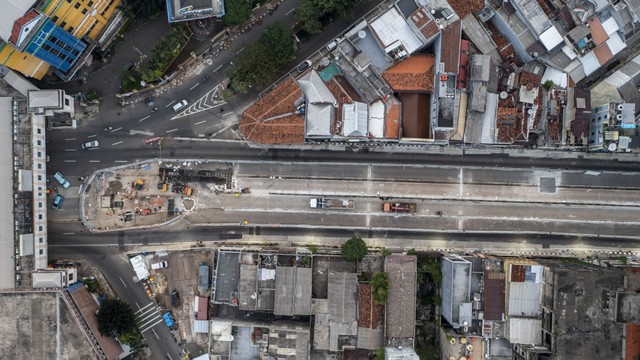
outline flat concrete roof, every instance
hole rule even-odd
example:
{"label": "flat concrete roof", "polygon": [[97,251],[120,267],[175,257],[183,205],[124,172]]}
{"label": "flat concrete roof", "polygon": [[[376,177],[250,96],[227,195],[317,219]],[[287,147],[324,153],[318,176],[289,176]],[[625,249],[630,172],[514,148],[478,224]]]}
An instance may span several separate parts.
{"label": "flat concrete roof", "polygon": [[15,262],[13,258],[15,254],[14,224],[13,211],[13,186],[14,182],[13,175],[13,128],[11,119],[13,119],[12,110],[12,98],[8,97],[0,97],[0,115],[5,121],[0,121],[0,203],[9,204],[11,211],[3,211],[0,215],[0,235],[3,239],[0,242],[0,289],[15,288]]}
{"label": "flat concrete roof", "polygon": [[395,255],[389,255],[385,261],[385,270],[388,275],[390,287],[386,304],[386,338],[413,338],[415,334],[416,302],[416,279],[417,261],[415,256]]}
{"label": "flat concrete roof", "polygon": [[311,310],[312,273],[311,268],[302,268],[278,266],[276,269],[276,280],[274,314],[279,315],[311,315]]}

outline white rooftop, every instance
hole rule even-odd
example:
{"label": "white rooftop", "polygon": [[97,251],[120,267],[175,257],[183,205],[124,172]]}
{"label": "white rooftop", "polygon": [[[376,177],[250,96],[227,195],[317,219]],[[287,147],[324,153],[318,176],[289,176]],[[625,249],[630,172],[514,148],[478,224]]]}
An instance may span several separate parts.
{"label": "white rooftop", "polygon": [[617,32],[612,34],[611,34],[609,38],[605,43],[609,48],[613,56],[614,56],[628,46],[625,43]]}
{"label": "white rooftop", "polygon": [[345,136],[351,136],[366,137],[368,134],[368,109],[366,103],[357,102],[349,104],[343,104],[343,117],[344,125],[343,132]]}
{"label": "white rooftop", "polygon": [[611,36],[611,35],[619,30],[619,27],[617,23],[613,17],[609,18],[603,22],[601,24],[607,34],[607,35]]}
{"label": "white rooftop", "polygon": [[[13,131],[12,126],[12,98],[8,97],[0,97],[0,117],[6,121],[0,121],[0,203],[8,204],[13,207],[13,186],[14,182],[13,175],[13,142],[12,135]],[[13,208],[10,208],[0,214],[0,235],[2,239],[0,242],[0,289],[15,288],[15,278],[14,259],[12,258],[15,254],[14,241],[14,229]]]}
{"label": "white rooftop", "polygon": [[384,48],[386,48],[395,42],[400,41],[409,55],[424,45],[421,40],[414,32],[408,24],[405,18],[400,14],[396,8],[392,8],[370,23],[370,26],[377,36]]}
{"label": "white rooftop", "polygon": [[144,259],[143,255],[138,255],[136,256],[131,258],[130,261],[137,276],[139,281],[148,278],[150,275],[150,273],[144,260]]}
{"label": "white rooftop", "polygon": [[32,288],[58,288],[63,287],[64,283],[63,278],[67,274],[63,271],[45,271],[41,272],[32,272]]}
{"label": "white rooftop", "polygon": [[585,75],[588,76],[595,71],[601,66],[598,60],[593,52],[588,52],[585,56],[581,57],[578,58],[581,63],[582,63],[584,70]]}
{"label": "white rooftop", "polygon": [[540,40],[545,47],[549,51],[553,49],[560,44],[563,43],[563,39],[556,27],[552,25],[549,29],[545,30],[540,36]]}
{"label": "white rooftop", "polygon": [[550,80],[554,82],[554,84],[564,89],[568,86],[568,75],[564,72],[551,67],[547,67],[543,76],[541,80],[541,84],[543,84],[547,81]]}
{"label": "white rooftop", "polygon": [[30,108],[58,108],[62,107],[61,101],[60,90],[37,90],[33,91],[28,91],[28,103]]}

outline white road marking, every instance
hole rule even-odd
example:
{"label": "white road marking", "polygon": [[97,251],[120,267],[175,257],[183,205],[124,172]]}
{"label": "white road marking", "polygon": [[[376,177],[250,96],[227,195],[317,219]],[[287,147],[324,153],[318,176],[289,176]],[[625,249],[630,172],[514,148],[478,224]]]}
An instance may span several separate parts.
{"label": "white road marking", "polygon": [[156,333],[154,329],[152,329],[152,331],[156,338],[159,339],[159,337],[157,333]]}
{"label": "white road marking", "polygon": [[77,139],[75,138],[67,138],[64,140],[68,141],[72,141]]}
{"label": "white road marking", "polygon": [[165,132],[169,133],[179,130],[176,128],[174,129],[168,130]]}
{"label": "white road marking", "polygon": [[130,130],[130,135],[134,135],[138,134],[150,136],[153,136],[154,134],[153,132],[138,130]]}
{"label": "white road marking", "polygon": [[141,308],[138,306],[139,308],[140,309],[133,314],[138,314],[136,313],[143,311],[141,310],[145,309],[150,306],[154,304],[152,303],[148,303],[148,304]]}
{"label": "white road marking", "polygon": [[243,47],[237,51],[236,54],[238,54],[242,52],[245,48]]}
{"label": "white road marking", "polygon": [[65,151],[77,151],[77,149],[65,149]]}
{"label": "white road marking", "polygon": [[126,287],[124,288],[128,288],[128,287],[124,281],[120,276],[119,278],[124,286]]}
{"label": "white road marking", "polygon": [[285,14],[286,16],[293,12],[294,10],[295,12],[295,8],[293,8]]}
{"label": "white road marking", "polygon": [[126,163],[129,161],[121,160],[116,160],[113,162],[118,163]]}
{"label": "white road marking", "polygon": [[122,141],[120,141],[112,144],[113,146],[118,145],[124,142]]}
{"label": "white road marking", "polygon": [[64,160],[65,163],[74,163],[77,161],[75,160]]}
{"label": "white road marking", "polygon": [[168,352],[167,354],[167,358],[168,356],[169,360],[173,360],[169,354]]}
{"label": "white road marking", "polygon": [[94,134],[95,135],[89,135],[88,138],[92,138],[98,136]]}
{"label": "white road marking", "polygon": [[215,72],[220,69],[223,65],[218,66],[216,69],[212,70]]}
{"label": "white road marking", "polygon": [[193,90],[194,89],[198,86],[200,85],[200,83],[196,83],[196,84],[189,89],[189,90]]}
{"label": "white road marking", "polygon": [[147,116],[139,120],[139,122],[141,122],[151,117],[150,115]]}
{"label": "white road marking", "polygon": [[100,163],[100,160],[89,160],[90,163]]}
{"label": "white road marking", "polygon": [[109,132],[113,133],[116,132],[122,129],[123,129],[123,127],[119,127],[119,128],[114,129]]}
{"label": "white road marking", "polygon": [[201,121],[194,124],[195,125],[197,125],[202,124],[206,122],[206,120],[202,121]]}
{"label": "white road marking", "polygon": [[141,309],[138,303],[136,301],[135,303],[139,310]]}
{"label": "white road marking", "polygon": [[73,235],[76,233],[70,232],[65,232],[67,233],[63,233],[63,235]]}
{"label": "white road marking", "polygon": [[233,113],[234,112],[229,112],[224,114],[221,116],[225,117],[229,115],[232,115]]}
{"label": "white road marking", "polygon": [[[146,324],[142,325],[146,327],[142,330],[139,331],[142,333],[150,329],[156,325],[163,322],[164,321],[160,316],[159,320],[152,324],[150,325]],[[142,327],[143,326],[139,327],[142,328]]]}
{"label": "white road marking", "polygon": [[172,101],[168,104],[164,107],[166,108],[170,106],[175,102],[177,101],[175,100]]}

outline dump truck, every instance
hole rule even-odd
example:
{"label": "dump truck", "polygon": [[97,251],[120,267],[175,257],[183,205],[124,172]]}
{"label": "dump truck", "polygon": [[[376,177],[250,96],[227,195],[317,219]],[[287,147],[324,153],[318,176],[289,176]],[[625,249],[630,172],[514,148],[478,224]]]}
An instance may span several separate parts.
{"label": "dump truck", "polygon": [[350,199],[326,198],[311,198],[309,201],[309,208],[330,209],[355,209],[355,201]]}
{"label": "dump truck", "polygon": [[417,208],[417,207],[416,203],[410,203],[390,202],[384,202],[382,208],[383,212],[387,212],[400,213],[404,212],[411,213],[415,213]]}

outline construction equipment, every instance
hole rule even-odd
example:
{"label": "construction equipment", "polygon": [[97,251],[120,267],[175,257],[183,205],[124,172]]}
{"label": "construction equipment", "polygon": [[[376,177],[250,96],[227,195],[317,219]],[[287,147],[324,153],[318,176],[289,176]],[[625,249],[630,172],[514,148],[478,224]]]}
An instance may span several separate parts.
{"label": "construction equipment", "polygon": [[309,208],[330,209],[355,209],[355,201],[351,199],[343,199],[321,198],[311,198],[309,201]]}
{"label": "construction equipment", "polygon": [[190,186],[185,186],[183,190],[183,194],[189,196],[191,196],[193,193],[193,188],[189,187]]}
{"label": "construction equipment", "polygon": [[136,179],[132,184],[132,189],[139,191],[143,189],[144,185],[144,180],[142,179]]}

